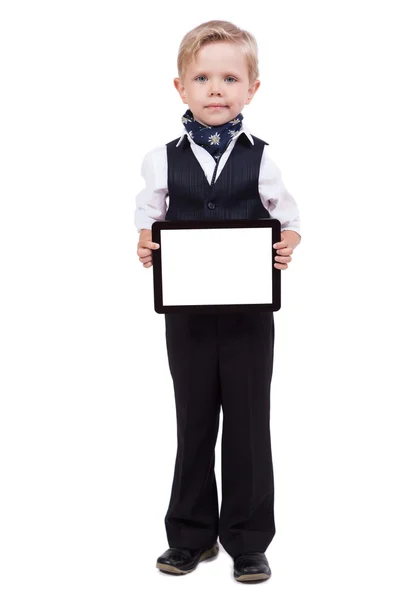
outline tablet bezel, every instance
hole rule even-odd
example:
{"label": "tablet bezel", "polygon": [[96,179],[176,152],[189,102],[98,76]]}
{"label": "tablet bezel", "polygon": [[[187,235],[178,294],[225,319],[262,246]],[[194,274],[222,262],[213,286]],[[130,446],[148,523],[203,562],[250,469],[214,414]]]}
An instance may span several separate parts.
{"label": "tablet bezel", "polygon": [[179,220],[157,221],[152,224],[152,241],[160,245],[158,249],[152,251],[153,270],[154,304],[155,311],[160,314],[173,313],[224,313],[278,311],[281,307],[281,270],[274,267],[277,250],[272,247],[272,303],[253,304],[205,305],[183,305],[163,306],[162,289],[161,231],[161,230],[202,229],[251,228],[263,227],[272,229],[272,245],[281,240],[281,224],[279,220],[274,218],[252,220],[247,219],[233,220]]}

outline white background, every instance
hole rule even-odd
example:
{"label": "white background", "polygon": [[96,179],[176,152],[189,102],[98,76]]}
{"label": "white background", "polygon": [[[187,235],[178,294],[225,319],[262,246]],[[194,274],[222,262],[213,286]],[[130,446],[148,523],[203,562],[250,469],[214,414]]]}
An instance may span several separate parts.
{"label": "white background", "polygon": [[[230,20],[255,34],[259,44],[261,87],[243,114],[254,134],[270,143],[269,151],[300,208],[303,238],[288,269],[282,272],[282,309],[275,315],[276,337],[271,416],[277,533],[267,552],[273,575],[270,581],[252,588],[251,595],[282,599],[299,597],[311,600],[398,598],[399,518],[399,322],[398,313],[399,159],[398,26],[394,2],[224,1],[139,3],[116,1],[24,2],[2,1],[0,13],[1,157],[0,273],[1,293],[0,535],[1,563],[0,594],[4,600],[53,599],[201,598],[226,592],[236,598],[246,592],[232,577],[232,561],[222,548],[216,561],[201,564],[193,574],[180,578],[163,575],[155,567],[156,558],[168,547],[163,522],[169,499],[176,449],[174,393],[167,361],[164,318],[153,310],[152,269],[144,269],[136,254],[138,235],[133,224],[134,197],[144,185],[139,172],[144,153],[179,136],[184,105],[173,86],[179,44],[186,31],[211,18]],[[218,437],[216,471],[220,486],[220,441]]]}
{"label": "white background", "polygon": [[[271,304],[273,300],[272,291],[272,279],[276,272],[273,266],[272,255],[272,229],[264,227],[248,227],[165,230],[160,230],[162,306],[245,304]],[[247,254],[243,249],[251,247],[252,260],[249,262]]]}

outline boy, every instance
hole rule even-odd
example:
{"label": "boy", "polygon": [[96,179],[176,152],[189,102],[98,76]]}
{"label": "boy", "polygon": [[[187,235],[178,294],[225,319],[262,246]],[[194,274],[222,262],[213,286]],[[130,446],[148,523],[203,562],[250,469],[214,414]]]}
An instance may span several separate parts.
{"label": "boy", "polygon": [[[233,560],[234,576],[237,581],[267,580],[271,574],[265,552],[275,533],[274,510],[274,489],[269,420],[274,337],[273,312],[210,314],[165,314],[167,354],[175,395],[178,443],[171,496],[165,520],[169,548],[158,558],[156,566],[165,573],[184,574],[193,571],[201,561],[216,555],[219,549],[217,537]],[[160,247],[151,241],[151,224],[157,220],[278,218],[281,223],[281,241],[274,246],[277,250],[275,268],[287,269],[294,249],[300,241],[298,208],[283,184],[279,170],[266,153],[267,143],[249,133],[243,125],[242,108],[249,103],[259,87],[257,45],[253,35],[226,21],[210,21],[200,25],[185,35],[180,46],[178,58],[178,77],[173,82],[184,103],[189,106],[182,119],[184,130],[181,137],[151,151],[144,158],[142,170],[147,185],[136,198],[135,224],[140,234],[137,253],[145,268],[152,266],[152,251]],[[221,405],[223,410],[222,457],[222,502],[219,516],[214,463]],[[243,248],[247,254],[251,261],[251,248]]]}

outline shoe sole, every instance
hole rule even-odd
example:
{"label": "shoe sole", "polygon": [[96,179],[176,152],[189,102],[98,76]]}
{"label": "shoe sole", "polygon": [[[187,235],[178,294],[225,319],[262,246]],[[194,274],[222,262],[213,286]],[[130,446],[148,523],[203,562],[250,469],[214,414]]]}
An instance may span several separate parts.
{"label": "shoe sole", "polygon": [[264,573],[256,573],[254,574],[246,574],[238,576],[235,576],[236,581],[244,582],[248,581],[265,580],[269,579],[272,576]]}
{"label": "shoe sole", "polygon": [[155,566],[162,571],[169,574],[181,575],[186,574],[193,572],[196,568],[198,563],[202,561],[206,560],[215,556],[218,554],[219,548],[218,543],[211,548],[205,551],[200,557],[198,562],[194,568],[185,571],[171,565],[166,564],[157,562]]}

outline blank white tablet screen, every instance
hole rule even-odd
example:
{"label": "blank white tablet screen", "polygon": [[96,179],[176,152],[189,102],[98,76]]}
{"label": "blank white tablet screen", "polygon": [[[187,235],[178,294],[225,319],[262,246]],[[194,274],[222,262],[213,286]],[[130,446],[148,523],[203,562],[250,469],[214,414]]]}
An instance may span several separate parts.
{"label": "blank white tablet screen", "polygon": [[268,227],[257,227],[253,228],[230,228],[160,230],[162,275],[163,306],[251,304],[272,303],[272,229]]}

